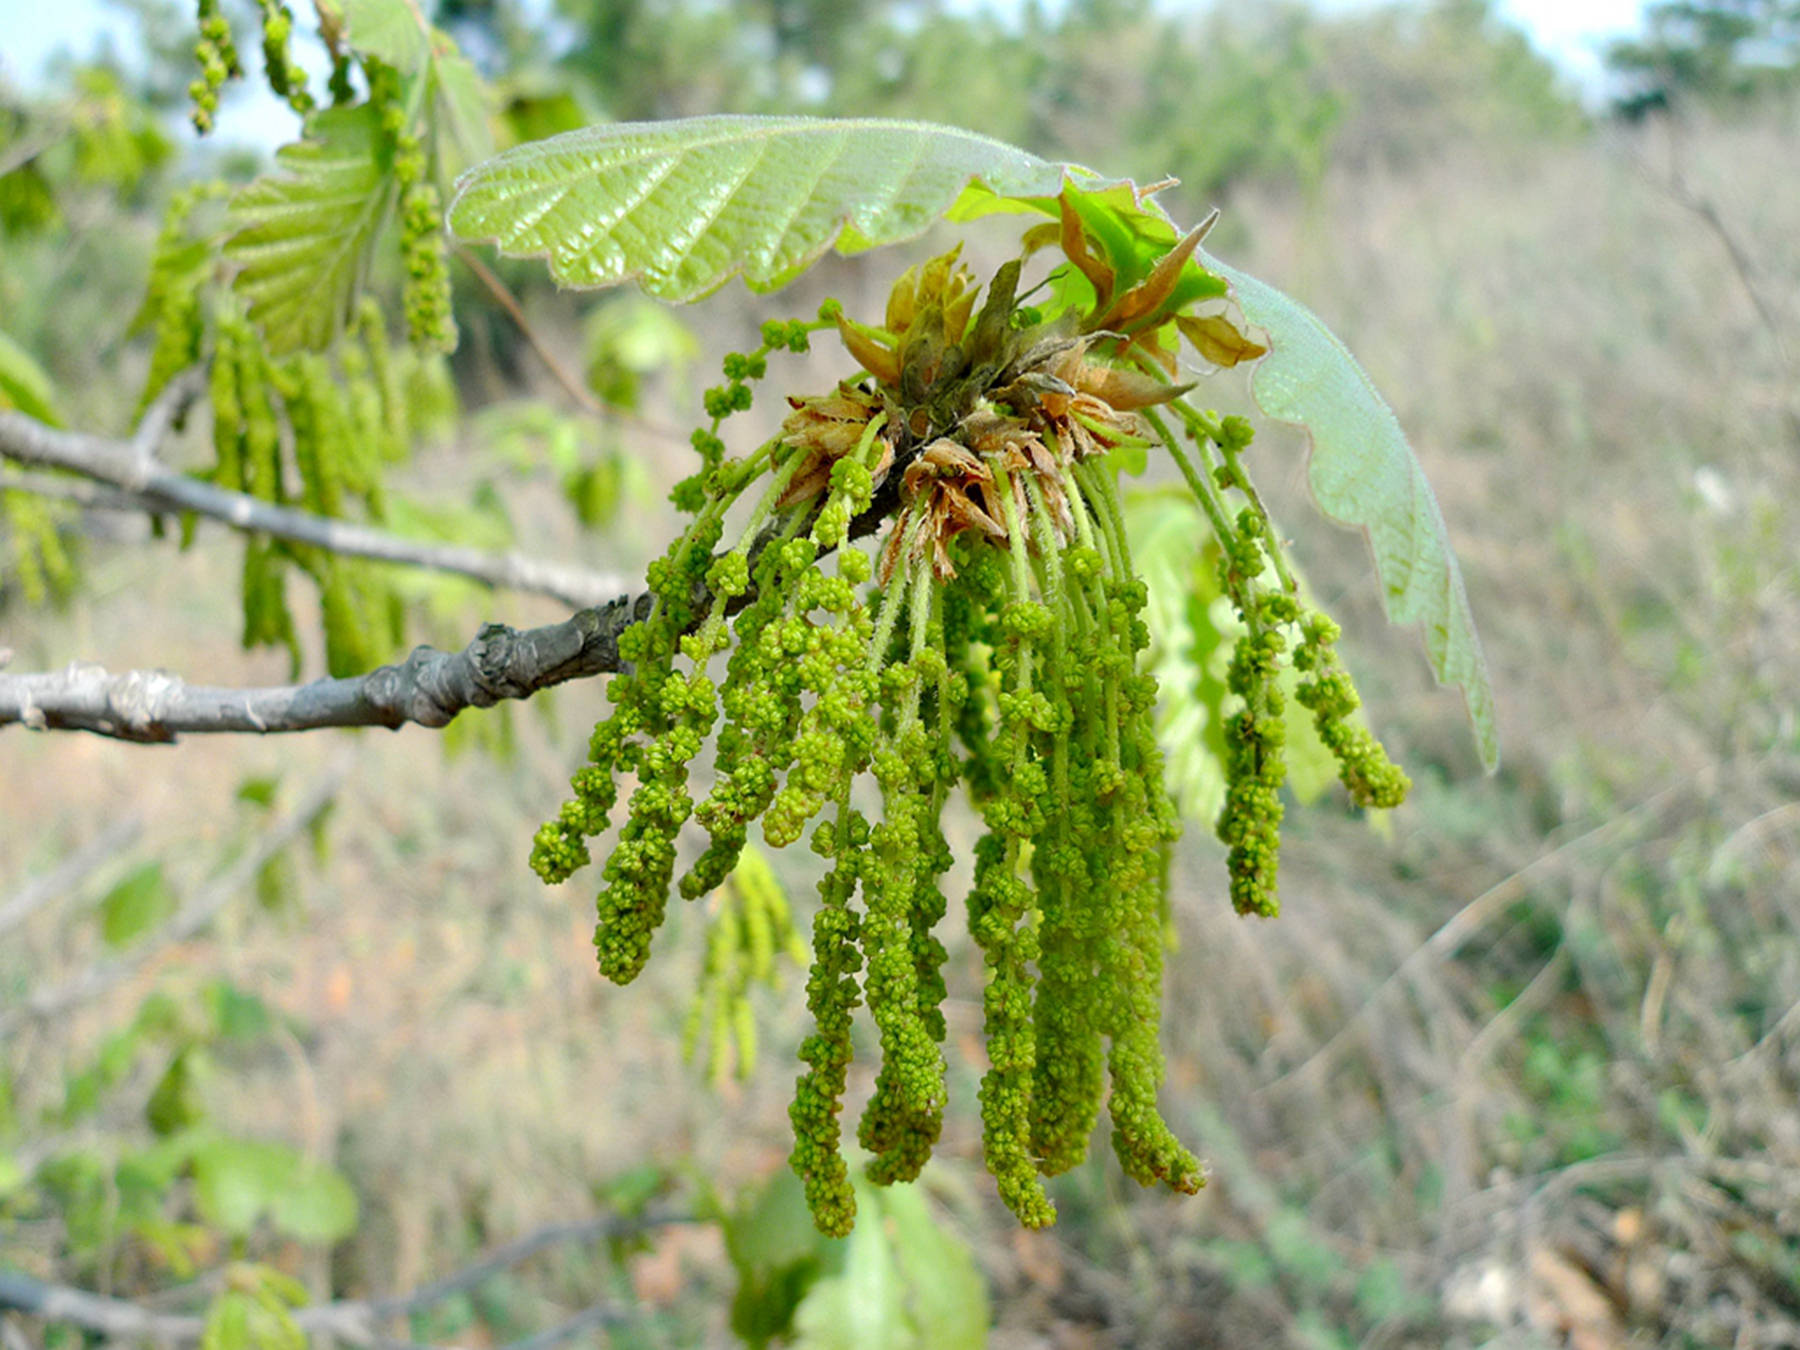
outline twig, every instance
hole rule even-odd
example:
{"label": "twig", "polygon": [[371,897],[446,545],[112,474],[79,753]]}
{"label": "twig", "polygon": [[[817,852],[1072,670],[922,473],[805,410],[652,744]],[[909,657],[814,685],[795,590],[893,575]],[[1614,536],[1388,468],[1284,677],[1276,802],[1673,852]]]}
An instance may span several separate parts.
{"label": "twig", "polygon": [[553,1328],[506,1344],[500,1350],[548,1350],[593,1327],[611,1325],[627,1319],[632,1311],[608,1304],[599,1304],[591,1307]]}
{"label": "twig", "polygon": [[618,637],[633,621],[648,615],[652,598],[646,594],[579,611],[567,621],[523,631],[496,624],[485,625],[467,648],[453,654],[420,645],[403,661],[356,677],[321,679],[307,684],[251,688],[197,686],[164,671],[132,671],[114,675],[94,664],[73,663],[60,672],[0,674],[0,727],[16,723],[38,730],[76,730],[139,743],[173,743],[181,733],[288,733],[332,727],[383,726],[394,730],[408,723],[441,728],[464,709],[529,697],[545,687],[619,670]]}
{"label": "twig", "polygon": [[113,820],[102,832],[47,872],[24,883],[13,896],[0,905],[0,935],[21,923],[46,903],[74,889],[88,876],[134,843],[143,825],[135,814]]}
{"label": "twig", "polygon": [[113,988],[167,948],[187,940],[201,932],[232,899],[252,884],[260,871],[329,805],[347,773],[342,763],[326,772],[286,815],[259,833],[255,845],[223,874],[201,889],[155,937],[143,943],[127,955],[92,966],[65,982],[39,989],[15,1007],[0,1008],[0,1033],[9,1032],[17,1022],[50,1019]]}
{"label": "twig", "polygon": [[1764,292],[1755,262],[1712,201],[1696,192],[1689,185],[1682,163],[1682,123],[1674,118],[1667,120],[1668,164],[1666,174],[1658,175],[1640,160],[1637,165],[1646,180],[1663,191],[1679,206],[1698,217],[1723,247],[1742,288],[1772,340],[1782,365],[1792,364],[1781,321]]}
{"label": "twig", "polygon": [[680,431],[637,414],[613,407],[597,399],[542,340],[530,323],[517,299],[499,276],[478,256],[466,247],[458,245],[455,254],[470,270],[512,321],[528,345],[543,363],[559,386],[585,411],[593,415],[631,424],[684,445],[689,438]]}
{"label": "twig", "polygon": [[59,131],[23,141],[8,149],[4,156],[0,156],[0,178],[24,167],[46,150],[54,146],[65,132]]}
{"label": "twig", "polygon": [[142,497],[114,488],[49,473],[0,472],[0,491],[18,491],[53,500],[64,501],[88,510],[105,510],[135,513],[154,512],[155,508]]}
{"label": "twig", "polygon": [[600,416],[608,411],[541,340],[530,324],[519,302],[502,280],[479,258],[464,247],[458,246],[456,252],[458,259],[465,264],[511,320],[531,349],[543,363],[560,387],[587,412]]}
{"label": "twig", "polygon": [[361,524],[318,516],[205,483],[162,467],[143,450],[165,431],[178,401],[158,398],[130,442],[56,429],[16,411],[0,412],[0,456],[24,464],[73,472],[130,495],[149,513],[189,512],[225,523],[235,529],[304,544],[333,553],[463,575],[491,586],[547,595],[572,606],[594,605],[619,594],[624,588],[618,577],[511,553],[495,554],[472,548],[408,540]]}
{"label": "twig", "polygon": [[1543,872],[1570,855],[1606,841],[1642,816],[1654,816],[1684,785],[1676,783],[1657,792],[1627,810],[1540,855],[1465,904],[1401,962],[1322,1045],[1298,1065],[1257,1090],[1257,1096],[1278,1096],[1331,1066],[1357,1030],[1363,1027],[1387,995],[1417,980],[1433,963],[1449,957],[1491,918],[1528,893],[1530,884]]}
{"label": "twig", "polygon": [[[391,1347],[408,1343],[383,1336],[378,1329],[382,1323],[406,1316],[473,1286],[549,1247],[560,1244],[584,1244],[671,1224],[692,1222],[691,1217],[662,1211],[632,1217],[606,1216],[578,1222],[551,1225],[498,1248],[463,1269],[406,1294],[383,1299],[339,1301],[296,1310],[293,1320],[308,1335],[331,1335],[355,1345]],[[90,1294],[71,1287],[50,1284],[19,1273],[0,1271],[0,1311],[11,1309],[50,1322],[70,1325],[117,1339],[186,1343],[199,1340],[205,1320],[199,1315],[159,1313],[134,1302]],[[636,1310],[599,1304],[550,1329],[510,1344],[504,1350],[546,1350],[587,1328],[628,1319]]]}
{"label": "twig", "polygon": [[622,1219],[617,1216],[599,1216],[585,1220],[547,1225],[498,1247],[462,1269],[423,1286],[403,1296],[371,1301],[368,1306],[379,1317],[401,1317],[478,1285],[500,1271],[518,1265],[539,1252],[558,1245],[582,1245],[646,1228],[687,1221],[685,1216],[655,1212],[641,1219]]}

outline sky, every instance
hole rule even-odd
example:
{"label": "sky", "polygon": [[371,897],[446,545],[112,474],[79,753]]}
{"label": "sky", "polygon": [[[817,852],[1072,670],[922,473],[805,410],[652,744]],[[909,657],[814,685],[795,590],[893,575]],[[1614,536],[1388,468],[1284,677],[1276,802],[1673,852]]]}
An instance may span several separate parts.
{"label": "sky", "polygon": [[[79,55],[91,50],[96,34],[113,33],[121,47],[132,41],[132,19],[102,0],[60,0],[52,5],[36,0],[0,0],[0,75],[13,82],[31,82],[58,49],[72,49]],[[1605,41],[1635,29],[1643,0],[1502,0],[1497,7],[1501,15],[1523,29],[1537,47],[1561,66],[1578,85],[1590,91],[1598,88],[1602,71],[1599,53]],[[1324,8],[1352,8],[1369,0],[1315,0]]]}

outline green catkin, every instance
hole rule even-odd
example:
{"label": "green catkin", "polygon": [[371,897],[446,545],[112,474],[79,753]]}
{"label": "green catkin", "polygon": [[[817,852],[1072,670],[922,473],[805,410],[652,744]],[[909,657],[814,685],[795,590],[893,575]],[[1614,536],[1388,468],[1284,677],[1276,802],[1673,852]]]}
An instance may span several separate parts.
{"label": "green catkin", "polygon": [[287,102],[296,114],[304,116],[313,111],[316,103],[308,90],[305,71],[293,60],[290,49],[293,25],[292,14],[282,0],[257,0],[263,23],[262,47],[265,63],[265,77],[272,92]]}
{"label": "green catkin", "polygon": [[1148,591],[1132,568],[1111,480],[1090,470],[1076,475],[1097,523],[1104,562],[1094,615],[1098,652],[1090,665],[1107,679],[1103,749],[1088,784],[1102,833],[1097,854],[1107,861],[1093,870],[1106,878],[1093,1007],[1095,1020],[1108,1039],[1107,1066],[1111,1084],[1107,1107],[1113,1125],[1112,1146],[1127,1174],[1145,1185],[1158,1181],[1190,1194],[1205,1181],[1197,1160],[1174,1136],[1156,1106],[1165,1068],[1159,1040],[1162,965],[1164,869],[1167,846],[1179,835],[1179,822],[1163,785],[1162,764],[1154,733],[1156,681],[1136,668],[1150,637],[1141,617]]}
{"label": "green catkin", "polygon": [[809,960],[806,946],[794,928],[787,901],[766,860],[756,850],[747,850],[727,882],[717,890],[700,981],[683,1028],[683,1058],[691,1063],[704,1033],[712,1036],[707,1073],[716,1086],[731,1074],[746,1080],[755,1069],[756,1025],[750,994],[753,986],[780,987],[782,977],[778,959],[783,956],[802,968]]}
{"label": "green catkin", "polygon": [[[217,460],[213,473],[219,482],[262,500],[277,503],[287,500],[282,475],[280,432],[272,392],[272,373],[264,349],[239,309],[222,308],[216,326],[216,347],[212,372],[214,431]],[[246,538],[241,587],[244,607],[243,647],[282,646],[289,651],[291,672],[299,674],[302,654],[294,618],[286,602],[285,581],[288,554],[279,542],[252,535]],[[221,421],[237,428],[221,443]],[[222,418],[220,400],[228,388],[230,404]]]}
{"label": "green catkin", "polygon": [[[73,593],[76,581],[74,564],[58,530],[59,513],[51,502],[28,492],[0,489],[0,520],[4,521],[12,566],[12,578],[27,606],[40,606],[53,599],[59,601]],[[0,574],[0,591],[4,590],[5,577]]]}
{"label": "green catkin", "polygon": [[[1123,781],[1110,807],[1115,858],[1125,862],[1108,876],[1121,902],[1119,925],[1108,948],[1115,962],[1114,997],[1123,1017],[1111,1031],[1109,1114],[1113,1123],[1113,1147],[1128,1175],[1145,1185],[1158,1181],[1190,1194],[1204,1182],[1197,1159],[1174,1137],[1155,1104],[1165,1071],[1159,1035],[1164,939],[1163,902],[1167,849],[1180,831],[1163,785],[1162,762],[1154,732],[1155,684],[1148,674],[1128,677],[1121,697]],[[1135,578],[1118,586],[1133,631],[1128,648],[1135,656],[1147,643],[1138,615],[1145,601],[1144,584]]]}
{"label": "green catkin", "polygon": [[[967,917],[985,967],[982,1008],[989,1063],[979,1090],[983,1151],[1003,1202],[1029,1227],[1055,1221],[1043,1181],[1082,1162],[1104,1107],[1114,1152],[1128,1177],[1192,1193],[1204,1172],[1158,1110],[1165,1069],[1160,1040],[1170,847],[1180,832],[1155,733],[1157,682],[1144,671],[1146,586],[1132,567],[1109,448],[1161,438],[1222,541],[1224,586],[1251,629],[1234,654],[1231,688],[1244,706],[1228,730],[1228,803],[1217,828],[1231,847],[1232,900],[1248,912],[1273,912],[1281,762],[1281,665],[1296,634],[1302,694],[1359,800],[1393,801],[1404,784],[1357,726],[1327,620],[1300,613],[1293,582],[1238,458],[1248,426],[1175,404],[1200,453],[1190,459],[1152,408],[1139,417],[1095,393],[1132,385],[1096,369],[1085,342],[1015,309],[1016,263],[1001,271],[980,312],[953,255],[910,273],[891,298],[885,330],[845,324],[831,302],[816,322],[765,324],[759,349],[728,354],[692,441],[700,465],[670,496],[695,522],[650,570],[648,607],[621,638],[612,714],[596,727],[570,803],[537,833],[532,866],[555,882],[589,861],[588,839],[607,829],[621,775],[636,776],[627,818],[606,864],[596,939],[603,973],[622,982],[640,971],[667,902],[680,828],[692,815],[709,841],[677,886],[691,900],[724,884],[683,1046],[691,1056],[707,1033],[715,1076],[753,1054],[754,1017],[745,990],[772,970],[786,915],[736,879],[755,820],[773,848],[806,835],[830,867],[820,883],[806,996],[815,1027],[800,1048],[791,1161],[821,1232],[848,1234],[857,1208],[841,1143],[855,1007],[867,1002],[881,1053],[857,1135],[877,1185],[916,1179],[941,1135],[947,1099],[942,877],[952,863],[940,817],[959,780],[983,820]],[[811,330],[837,324],[866,374],[816,399],[795,399],[779,435],[743,459],[727,459],[721,425],[750,406],[772,351],[805,349]],[[688,767],[717,723],[713,785],[697,806],[688,792]],[[879,501],[892,514],[875,563],[853,542]],[[740,494],[753,503],[734,547],[718,554],[727,512]],[[881,815],[870,822],[850,804],[865,774],[880,789]],[[729,649],[717,688],[708,663]],[[1225,501],[1247,499],[1234,525]]]}
{"label": "green catkin", "polygon": [[1350,720],[1362,704],[1349,675],[1339,663],[1334,646],[1340,631],[1336,623],[1317,611],[1308,611],[1301,619],[1302,641],[1295,653],[1295,667],[1303,674],[1294,697],[1312,713],[1318,734],[1339,765],[1340,779],[1358,806],[1393,809],[1403,802],[1411,786],[1408,776],[1391,761],[1382,745],[1367,728]]}
{"label": "green catkin", "polygon": [[147,376],[137,407],[138,417],[175,377],[198,363],[206,340],[201,280],[212,256],[209,241],[189,236],[189,217],[200,204],[223,195],[226,189],[223,184],[205,183],[183,189],[173,196],[163,218],[152,257],[145,298],[137,323],[151,328],[153,345]]}
{"label": "green catkin", "polygon": [[[1084,595],[1090,585],[1098,598],[1099,552],[1085,545],[1064,557],[1060,591],[1066,619],[1056,628],[1046,675],[1051,699],[1067,725],[1062,734],[1048,737],[1051,790],[1046,802],[1044,828],[1033,842],[1032,871],[1042,906],[1038,983],[1032,1009],[1036,1051],[1032,1095],[1032,1148],[1042,1174],[1055,1177],[1084,1160],[1105,1090],[1105,1060],[1095,1001],[1099,988],[1095,957],[1106,934],[1105,897],[1112,883],[1094,870],[1102,855],[1093,779],[1105,734],[1092,712],[1104,706],[1102,666],[1092,661],[1071,666],[1065,648],[1070,630],[1083,634],[1082,651],[1100,650]],[[1080,494],[1071,480],[1067,485],[1079,525],[1088,525]]]}
{"label": "green catkin", "polygon": [[365,297],[358,305],[356,329],[369,364],[370,376],[379,399],[382,434],[376,442],[382,449],[382,456],[388,463],[398,463],[406,458],[415,429],[409,414],[410,401],[402,384],[399,371],[388,341],[385,317],[378,303],[371,297]]}
{"label": "green catkin", "polygon": [[399,195],[400,245],[405,276],[402,301],[410,341],[420,352],[449,352],[456,346],[448,258],[448,241],[442,220],[441,199],[431,176],[425,146],[413,124],[397,71],[379,63],[369,63],[370,103],[378,109],[381,128],[391,147],[394,178]]}
{"label": "green catkin", "polygon": [[[749,823],[765,813],[776,792],[781,769],[788,761],[802,711],[798,686],[785,683],[786,664],[764,650],[762,635],[784,614],[784,598],[793,582],[798,554],[790,554],[782,540],[765,550],[756,568],[756,598],[738,614],[734,627],[736,646],[729,660],[721,701],[726,721],[718,737],[714,787],[695,812],[699,822],[709,832],[710,842],[682,882],[682,894],[692,897],[703,893],[736,866],[747,839]],[[741,580],[734,567],[725,579],[733,590]]]}
{"label": "green catkin", "polygon": [[[935,900],[918,894],[921,884],[935,887],[935,876],[920,864],[933,860],[929,840],[937,771],[930,740],[919,710],[929,640],[932,587],[928,563],[922,561],[904,600],[912,616],[908,660],[888,668],[883,677],[884,703],[895,727],[875,752],[872,768],[883,797],[883,818],[871,833],[871,856],[865,861],[863,946],[867,963],[866,996],[880,1032],[882,1059],[873,1097],[859,1125],[858,1141],[875,1156],[867,1172],[878,1185],[915,1179],[938,1140],[946,1099],[940,1023],[925,1018],[920,980],[921,952],[917,931],[920,914],[939,908]],[[903,598],[892,589],[886,598],[893,614],[899,614]]]}
{"label": "green catkin", "polygon": [[725,644],[723,626],[711,623],[689,645],[695,668],[685,676],[673,670],[672,659],[696,614],[695,597],[703,587],[711,554],[722,529],[722,516],[714,514],[698,521],[668,563],[663,583],[655,586],[658,610],[640,630],[639,648],[631,659],[641,660],[650,673],[638,692],[640,716],[657,735],[634,756],[639,783],[628,804],[628,819],[604,870],[606,884],[597,898],[598,921],[595,939],[601,973],[621,985],[635,979],[648,959],[651,938],[663,920],[676,856],[675,838],[694,808],[687,790],[688,769],[717,718],[717,690],[705,673],[706,658]]}
{"label": "green catkin", "polygon": [[229,79],[241,77],[242,71],[228,20],[220,12],[217,0],[199,0],[198,9],[199,31],[194,51],[202,74],[189,85],[188,91],[192,105],[190,119],[198,134],[205,135],[212,129],[218,108],[220,91]]}
{"label": "green catkin", "polygon": [[796,1136],[789,1163],[802,1182],[806,1200],[819,1231],[833,1237],[847,1236],[855,1221],[856,1201],[840,1146],[842,1101],[852,1054],[851,1033],[854,1009],[862,999],[856,976],[862,967],[860,918],[851,907],[869,834],[867,822],[844,802],[838,803],[836,824],[822,824],[814,830],[812,848],[834,864],[819,884],[821,907],[813,922],[813,959],[807,985],[807,1005],[816,1029],[800,1044],[799,1059],[809,1067],[798,1079],[789,1114]]}
{"label": "green catkin", "polygon": [[[310,353],[294,358],[277,375],[288,415],[303,505],[315,514],[336,518],[345,515],[347,470],[355,455],[349,445],[353,435],[345,396],[324,356]],[[383,634],[392,630],[387,597],[367,567],[338,556],[307,553],[299,559],[319,588],[327,667],[331,675],[346,678],[377,666],[387,645]]]}
{"label": "green catkin", "polygon": [[216,315],[214,357],[207,377],[215,461],[211,474],[214,482],[231,489],[240,489],[243,483],[247,421],[240,394],[241,375],[249,359],[242,326],[228,310]]}
{"label": "green catkin", "polygon": [[1046,824],[1043,808],[1048,786],[1042,763],[1031,755],[1032,677],[1037,644],[1054,621],[1050,612],[1031,598],[1026,541],[1009,482],[1002,470],[997,487],[1012,545],[1010,579],[988,601],[1001,614],[999,646],[995,650],[998,730],[987,748],[992,764],[983,776],[998,789],[980,807],[987,832],[977,845],[974,885],[968,900],[970,933],[982,950],[987,971],[982,1003],[989,1061],[979,1092],[985,1158],[1002,1200],[1026,1227],[1039,1228],[1054,1222],[1055,1211],[1040,1183],[1032,1145],[1034,1115],[1033,1086],[1037,1054],[1033,1016],[1033,966],[1039,956],[1034,893],[1019,872],[1024,845]]}
{"label": "green catkin", "polygon": [[385,444],[388,428],[384,414],[380,386],[373,372],[367,347],[352,335],[338,345],[338,363],[342,378],[342,401],[348,427],[342,475],[344,490],[366,504],[370,519],[381,522],[386,516],[382,479],[383,463],[391,458]]}
{"label": "green catkin", "polygon": [[[1227,795],[1215,832],[1227,847],[1231,902],[1239,914],[1278,915],[1279,831],[1285,812],[1279,793],[1285,777],[1285,697],[1278,682],[1286,641],[1266,605],[1252,601],[1248,610],[1239,610],[1248,627],[1235,645],[1227,674],[1227,688],[1242,702],[1239,710],[1225,721]],[[1253,577],[1260,571],[1260,521],[1248,510],[1240,517],[1238,537],[1224,549],[1221,563],[1228,576]]]}

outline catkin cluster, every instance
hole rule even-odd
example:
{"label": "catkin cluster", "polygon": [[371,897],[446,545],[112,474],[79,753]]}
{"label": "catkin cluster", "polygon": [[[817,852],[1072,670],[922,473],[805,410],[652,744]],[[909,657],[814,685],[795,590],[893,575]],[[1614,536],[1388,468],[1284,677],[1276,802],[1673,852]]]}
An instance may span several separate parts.
{"label": "catkin cluster", "polygon": [[[1264,577],[1266,520],[1253,497],[1232,529],[1222,504],[1248,435],[1201,419],[1196,436],[1226,455],[1213,478],[1200,474],[1152,410],[1183,393],[1102,326],[1043,321],[1018,303],[1019,262],[1006,263],[982,292],[954,250],[900,279],[879,327],[852,322],[830,301],[817,322],[766,325],[760,349],[726,358],[726,383],[705,396],[711,424],[694,436],[702,467],[673,493],[693,522],[650,569],[648,611],[621,636],[611,715],[595,729],[571,799],[536,835],[532,864],[546,881],[559,882],[590,861],[588,841],[612,825],[621,781],[635,782],[603,874],[595,940],[602,974],[625,983],[642,971],[672,892],[700,898],[732,876],[757,821],[771,848],[805,840],[824,861],[806,994],[814,1028],[800,1046],[791,1162],[822,1232],[848,1233],[856,1207],[840,1136],[859,1004],[873,1021],[880,1058],[856,1133],[877,1184],[915,1179],[938,1141],[946,1111],[944,877],[952,862],[941,819],[959,784],[983,822],[965,911],[986,971],[982,999],[988,1065],[979,1091],[984,1153],[1002,1199],[1028,1227],[1055,1220],[1043,1181],[1082,1162],[1103,1110],[1127,1175],[1190,1193],[1204,1183],[1201,1166],[1158,1111],[1167,852],[1179,833],[1155,734],[1156,681],[1144,671],[1146,587],[1132,565],[1111,455],[1160,441],[1171,448],[1225,527],[1232,594],[1255,619],[1233,662],[1232,798],[1220,827],[1232,845],[1233,896],[1244,909],[1272,913],[1285,631],[1300,628],[1301,694],[1328,741],[1385,802],[1396,782],[1373,757],[1331,645],[1336,633]],[[834,326],[865,375],[817,397],[793,398],[779,434],[743,459],[726,458],[720,423],[750,405],[770,354]],[[708,945],[708,981],[741,959],[743,916],[728,906]],[[703,791],[692,768],[709,739],[717,746]],[[707,842],[685,856],[679,839],[691,821]]]}
{"label": "catkin cluster", "polygon": [[[275,357],[238,298],[221,280],[217,238],[196,221],[203,203],[222,190],[206,186],[185,191],[172,202],[154,256],[142,319],[153,331],[153,351],[141,405],[147,405],[181,372],[205,364],[214,453],[210,480],[263,501],[331,517],[386,518],[384,470],[407,457],[414,439],[454,401],[441,357],[391,343],[380,305],[366,296],[332,350]],[[288,575],[296,570],[311,580],[320,595],[328,670],[335,675],[359,674],[388,659],[403,640],[403,608],[390,580],[376,566],[305,545],[247,535],[242,576],[245,646],[285,646],[297,672],[301,647],[286,597]]]}

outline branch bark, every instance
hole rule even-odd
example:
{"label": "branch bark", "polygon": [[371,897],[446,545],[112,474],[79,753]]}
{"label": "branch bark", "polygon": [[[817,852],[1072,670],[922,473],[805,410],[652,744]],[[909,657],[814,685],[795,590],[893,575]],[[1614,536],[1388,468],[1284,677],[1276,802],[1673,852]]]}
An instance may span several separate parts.
{"label": "branch bark", "polygon": [[168,744],[187,733],[287,733],[337,727],[444,726],[466,707],[487,707],[505,699],[525,699],[545,687],[619,670],[618,637],[631,623],[648,615],[652,601],[647,593],[577,612],[567,621],[523,631],[499,624],[485,625],[467,647],[455,654],[420,645],[403,661],[357,677],[320,679],[303,685],[239,688],[190,685],[166,671],[131,671],[113,675],[98,665],[76,662],[58,672],[0,674],[0,727],[15,723],[39,730],[76,730],[139,743]]}
{"label": "branch bark", "polygon": [[361,524],[323,517],[218,487],[162,467],[154,451],[166,433],[184,390],[171,390],[173,397],[156,400],[130,442],[54,428],[22,413],[0,410],[0,457],[25,465],[71,472],[105,485],[149,514],[192,513],[244,532],[263,534],[339,554],[457,574],[491,586],[547,595],[573,607],[596,605],[624,591],[618,577],[514,553],[496,554],[468,547],[408,540]]}
{"label": "branch bark", "polygon": [[[381,1334],[379,1325],[404,1317],[469,1288],[551,1246],[562,1244],[585,1244],[670,1224],[690,1222],[686,1215],[654,1212],[638,1217],[609,1216],[548,1226],[496,1249],[460,1271],[404,1295],[372,1300],[345,1300],[298,1309],[293,1316],[300,1329],[310,1335],[330,1335],[357,1346],[405,1345]],[[51,1284],[17,1272],[0,1271],[0,1311],[9,1309],[53,1323],[69,1325],[116,1339],[181,1344],[200,1340],[204,1326],[203,1316],[161,1313],[130,1301],[91,1294],[71,1287]],[[590,1327],[629,1319],[635,1310],[599,1304],[548,1330],[513,1343],[503,1350],[541,1350]]]}

